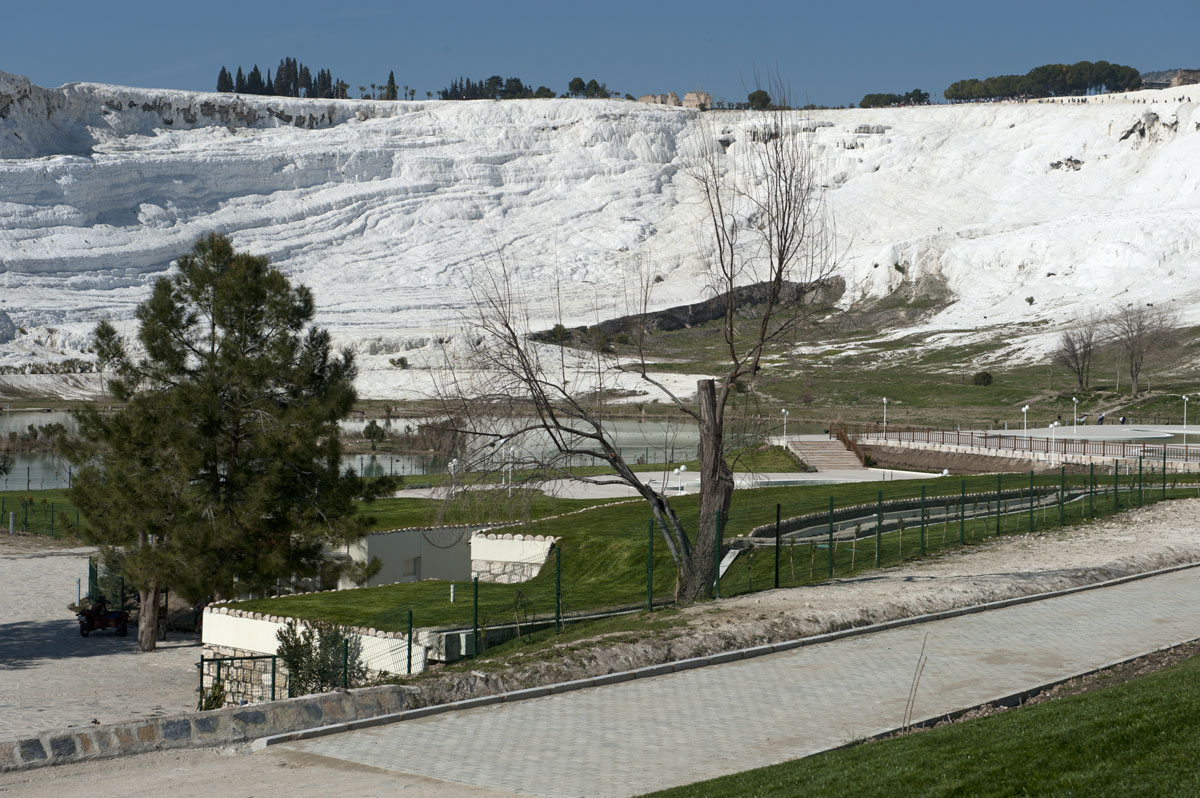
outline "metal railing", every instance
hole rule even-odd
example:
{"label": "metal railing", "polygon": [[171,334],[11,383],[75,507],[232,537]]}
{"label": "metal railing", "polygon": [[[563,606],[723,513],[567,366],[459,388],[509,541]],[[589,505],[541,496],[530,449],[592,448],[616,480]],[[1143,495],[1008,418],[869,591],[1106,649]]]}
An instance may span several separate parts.
{"label": "metal railing", "polygon": [[1010,431],[996,432],[949,430],[935,428],[889,425],[842,424],[837,427],[839,436],[843,431],[849,439],[869,443],[912,442],[1018,452],[1042,453],[1050,455],[1075,455],[1087,457],[1158,460],[1186,463],[1200,461],[1200,445],[1167,443],[1069,439],[1034,436]]}

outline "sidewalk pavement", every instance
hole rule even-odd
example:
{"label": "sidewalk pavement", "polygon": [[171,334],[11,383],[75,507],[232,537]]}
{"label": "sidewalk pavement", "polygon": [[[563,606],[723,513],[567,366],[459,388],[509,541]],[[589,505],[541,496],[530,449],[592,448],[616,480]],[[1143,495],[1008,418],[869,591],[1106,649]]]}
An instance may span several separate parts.
{"label": "sidewalk pavement", "polygon": [[1200,569],[1186,570],[995,610],[841,639],[759,658],[570,693],[452,713],[288,744],[292,750],[457,784],[542,796],[628,796],[802,757],[899,727],[922,646],[927,660],[912,716],[915,722],[970,707],[1200,636]]}

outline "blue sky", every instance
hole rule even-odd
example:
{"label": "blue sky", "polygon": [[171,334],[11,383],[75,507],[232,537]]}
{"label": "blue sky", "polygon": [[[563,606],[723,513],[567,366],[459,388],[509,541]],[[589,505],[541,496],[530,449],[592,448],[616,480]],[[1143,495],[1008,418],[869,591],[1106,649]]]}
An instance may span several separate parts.
{"label": "blue sky", "polygon": [[1147,70],[1200,66],[1196,44],[1200,27],[1200,3],[1164,0],[1147,7],[1128,2],[1049,0],[999,3],[859,0],[853,3],[621,0],[593,3],[531,1],[414,3],[361,0],[258,2],[142,0],[61,1],[50,4],[6,2],[0,15],[0,70],[26,75],[42,86],[89,80],[138,86],[212,90],[220,65],[271,68],[289,54],[314,67],[327,67],[354,87],[384,82],[392,69],[399,84],[434,93],[456,77],[512,76],[562,92],[571,77],[594,78],[619,91],[637,94],[705,88],[719,99],[740,100],[753,88],[755,71],[779,70],[797,100],[834,105],[856,102],[867,92],[902,92],[919,87],[938,97],[954,79],[1023,72],[1042,63],[1103,59]]}

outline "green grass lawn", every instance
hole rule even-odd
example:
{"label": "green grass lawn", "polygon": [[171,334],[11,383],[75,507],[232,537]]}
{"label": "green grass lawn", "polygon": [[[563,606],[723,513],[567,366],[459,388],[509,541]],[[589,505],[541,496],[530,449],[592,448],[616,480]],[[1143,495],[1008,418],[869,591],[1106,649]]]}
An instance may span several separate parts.
{"label": "green grass lawn", "polygon": [[15,530],[57,537],[70,537],[77,520],[75,506],[67,499],[67,490],[47,490],[15,491],[0,491],[0,529],[7,535],[9,524],[9,514],[12,513]]}
{"label": "green grass lawn", "polygon": [[1200,726],[1200,660],[1196,658],[1124,684],[907,736],[865,744],[652,794],[661,798],[836,796],[1177,796],[1200,794],[1200,771],[1196,759],[1196,736]]}
{"label": "green grass lawn", "polygon": [[[643,502],[635,501],[551,519],[535,520],[511,529],[515,533],[548,535],[560,538],[559,561],[552,555],[534,579],[515,585],[480,583],[478,599],[480,624],[487,626],[535,616],[554,616],[557,582],[564,617],[620,608],[645,606],[648,594],[649,510]],[[455,585],[455,601],[450,603],[450,584],[439,579],[412,583],[239,602],[236,606],[247,610],[308,619],[325,618],[339,623],[397,631],[405,628],[410,608],[418,627],[469,627],[473,624],[472,585],[468,581]],[[964,482],[972,502],[986,503],[997,487],[995,475],[962,478],[952,477],[886,482],[777,487],[737,491],[724,529],[727,540],[775,520],[777,503],[784,517],[827,511],[831,496],[836,507],[876,503],[881,490],[884,500],[918,497],[925,486],[930,509],[958,501]],[[884,567],[938,552],[960,545],[958,524],[951,520],[926,524],[923,548],[920,525],[879,536],[879,564]],[[782,546],[779,564],[781,586],[796,586],[828,578],[830,551],[823,538],[809,543]],[[741,556],[720,580],[722,596],[774,587],[775,553],[769,546]],[[856,542],[837,541],[833,550],[833,573],[841,577],[876,568],[874,536]],[[657,530],[653,535],[653,592],[656,601],[669,600],[674,593],[675,567]],[[1062,515],[1068,525],[1096,516],[1114,512],[1112,497],[1099,492],[1106,485],[1099,479],[1096,500],[1066,504]],[[995,516],[964,523],[961,537],[969,544],[997,535]],[[672,504],[688,530],[696,529],[698,496],[673,497]],[[1001,535],[1028,531],[1029,513],[1014,513],[1000,517]],[[1058,526],[1057,508],[1038,508],[1034,514],[1035,529]],[[1014,474],[1003,477],[1004,490],[1028,489],[1028,475]],[[1034,480],[1038,486],[1058,485],[1059,475],[1042,475]],[[1146,489],[1145,501],[1156,500],[1160,491]],[[1069,478],[1073,485],[1086,485],[1086,475]],[[1195,487],[1178,490],[1179,495],[1195,495]],[[1120,502],[1126,507],[1131,499],[1127,494]]]}

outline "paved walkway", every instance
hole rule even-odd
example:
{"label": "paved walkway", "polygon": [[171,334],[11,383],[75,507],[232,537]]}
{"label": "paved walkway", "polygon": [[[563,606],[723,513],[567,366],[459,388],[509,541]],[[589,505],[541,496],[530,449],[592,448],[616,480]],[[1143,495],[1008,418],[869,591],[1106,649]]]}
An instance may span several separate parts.
{"label": "paved walkway", "polygon": [[108,630],[82,638],[75,616],[66,607],[76,600],[76,579],[81,579],[86,592],[89,549],[50,549],[14,552],[0,539],[0,740],[8,740],[43,730],[89,724],[94,719],[104,723],[187,711],[194,708],[199,646],[195,635],[174,634],[151,655],[138,654],[134,629],[125,639]]}
{"label": "paved walkway", "polygon": [[913,718],[937,716],[1200,636],[1200,569],[1189,570],[1013,607],[835,641],[741,662],[515,703],[460,712],[290,744],[292,750],[453,783],[526,795],[561,796],[632,795],[801,757],[900,726],[922,643],[927,657]]}

